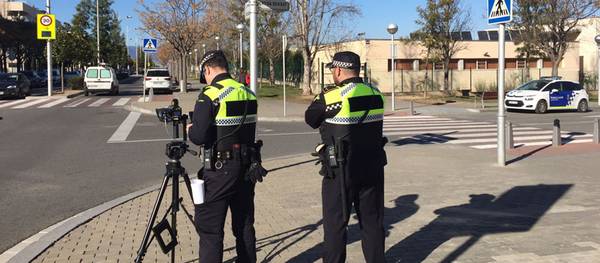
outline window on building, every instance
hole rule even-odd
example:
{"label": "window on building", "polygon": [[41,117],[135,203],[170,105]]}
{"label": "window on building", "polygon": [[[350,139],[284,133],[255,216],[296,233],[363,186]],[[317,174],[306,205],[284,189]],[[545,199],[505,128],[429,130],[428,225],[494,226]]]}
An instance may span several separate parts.
{"label": "window on building", "polygon": [[476,69],[486,69],[488,68],[487,61],[483,60],[477,60],[476,63]]}

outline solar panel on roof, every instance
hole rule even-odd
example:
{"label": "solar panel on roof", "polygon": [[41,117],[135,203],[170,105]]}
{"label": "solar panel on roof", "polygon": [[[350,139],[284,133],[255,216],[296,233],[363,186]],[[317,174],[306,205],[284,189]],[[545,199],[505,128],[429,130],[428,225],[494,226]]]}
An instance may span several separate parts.
{"label": "solar panel on roof", "polygon": [[456,40],[461,40],[461,36],[460,32],[452,32],[451,35],[451,39]]}
{"label": "solar panel on roof", "polygon": [[488,34],[488,32],[486,31],[479,31],[477,32],[478,34],[478,39],[481,41],[486,41],[490,40]]}
{"label": "solar panel on roof", "polygon": [[488,31],[489,36],[489,40],[495,41],[498,40],[498,32],[496,31]]}
{"label": "solar panel on roof", "polygon": [[463,31],[462,33],[461,31],[461,36],[462,40],[468,41],[473,40],[472,37],[471,32],[469,31]]}

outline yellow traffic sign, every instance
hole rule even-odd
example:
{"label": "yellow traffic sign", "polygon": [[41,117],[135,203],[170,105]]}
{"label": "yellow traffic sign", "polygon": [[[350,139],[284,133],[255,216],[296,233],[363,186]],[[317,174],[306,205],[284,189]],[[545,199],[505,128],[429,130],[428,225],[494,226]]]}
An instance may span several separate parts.
{"label": "yellow traffic sign", "polygon": [[52,40],[56,39],[56,26],[55,15],[49,14],[38,14],[37,17],[37,38],[39,39],[48,40]]}

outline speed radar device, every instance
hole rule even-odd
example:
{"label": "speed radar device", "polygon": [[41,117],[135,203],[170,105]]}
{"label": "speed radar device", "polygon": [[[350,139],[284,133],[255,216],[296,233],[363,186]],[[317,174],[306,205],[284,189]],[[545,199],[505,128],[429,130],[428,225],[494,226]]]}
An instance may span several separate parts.
{"label": "speed radar device", "polygon": [[55,15],[51,14],[38,14],[37,17],[37,39],[44,40],[55,40],[56,38],[56,24]]}

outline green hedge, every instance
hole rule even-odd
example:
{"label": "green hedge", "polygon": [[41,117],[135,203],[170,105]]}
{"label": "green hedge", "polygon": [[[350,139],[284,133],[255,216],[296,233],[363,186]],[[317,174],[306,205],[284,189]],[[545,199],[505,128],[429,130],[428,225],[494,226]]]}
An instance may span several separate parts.
{"label": "green hedge", "polygon": [[67,82],[67,87],[72,89],[75,90],[82,90],[84,86],[84,78],[82,77],[73,77],[75,78],[68,79]]}

